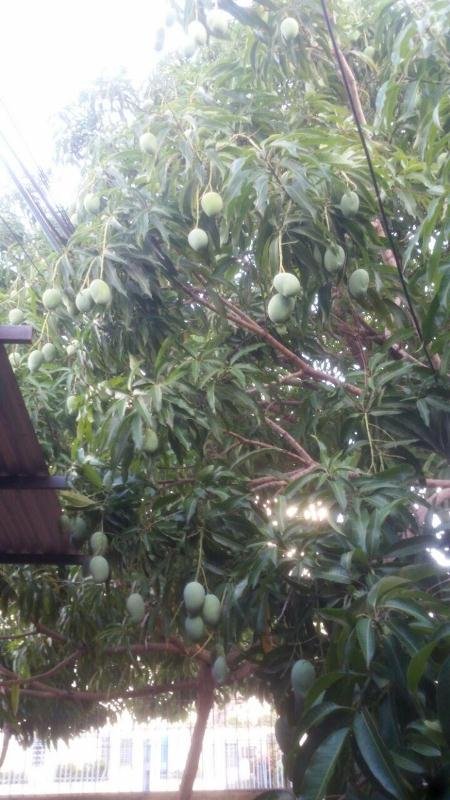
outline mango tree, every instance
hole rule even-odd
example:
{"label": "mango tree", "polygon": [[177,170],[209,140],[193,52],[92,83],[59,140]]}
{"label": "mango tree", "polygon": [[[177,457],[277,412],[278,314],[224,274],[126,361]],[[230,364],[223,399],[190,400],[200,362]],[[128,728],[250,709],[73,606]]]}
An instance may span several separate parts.
{"label": "mango tree", "polygon": [[[447,222],[448,130],[446,7],[438,0],[422,5],[376,3],[368,9],[335,2],[330,22],[337,38],[333,49],[321,3],[260,0],[248,8],[223,0],[216,7],[206,2],[174,4],[187,33],[182,53],[163,60],[142,96],[123,83],[102,86],[66,115],[61,152],[81,166],[84,176],[67,245],[54,254],[36,233],[10,239],[3,228],[2,309],[33,322],[38,333],[33,356],[13,349],[11,359],[52,467],[69,475],[73,488],[62,495],[66,524],[87,560],[85,570],[2,569],[4,632],[1,669],[3,722],[22,740],[70,735],[128,706],[138,717],[180,715],[196,700],[198,717],[180,792],[182,800],[190,797],[210,707],[233,686],[271,699],[279,713],[276,732],[295,795],[312,800],[444,797],[449,771],[450,634],[445,549],[449,528],[450,452]],[[356,123],[374,168],[371,173]]]}

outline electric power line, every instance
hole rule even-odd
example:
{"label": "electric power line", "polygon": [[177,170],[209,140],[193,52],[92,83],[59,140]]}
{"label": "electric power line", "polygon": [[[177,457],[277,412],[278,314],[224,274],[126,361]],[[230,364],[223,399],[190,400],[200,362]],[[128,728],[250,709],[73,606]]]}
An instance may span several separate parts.
{"label": "electric power line", "polygon": [[394,238],[389,223],[380,192],[377,179],[363,129],[356,110],[355,105],[346,74],[341,62],[340,53],[332,23],[325,0],[321,0],[321,4],[325,21],[330,37],[335,55],[358,132],[365,155],[376,196],[381,218],[386,235],[395,260],[397,270],[404,294],[421,344],[429,364],[435,375],[436,371],[424,339],[420,323],[412,302],[402,268],[401,258]]}

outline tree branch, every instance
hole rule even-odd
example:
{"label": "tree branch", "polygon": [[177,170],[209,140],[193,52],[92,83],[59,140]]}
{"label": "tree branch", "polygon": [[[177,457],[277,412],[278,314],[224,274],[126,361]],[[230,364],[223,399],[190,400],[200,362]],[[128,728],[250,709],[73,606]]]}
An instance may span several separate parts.
{"label": "tree branch", "polygon": [[337,53],[342,69],[345,74],[351,95],[357,117],[361,125],[366,125],[367,123],[363,110],[359,95],[357,84],[354,74],[349,65],[340,47],[337,47]]}
{"label": "tree branch", "polygon": [[9,723],[5,723],[3,730],[3,737],[2,748],[0,754],[0,770],[3,765],[5,761],[7,755],[8,749],[12,734],[11,730],[8,724]]}
{"label": "tree branch", "polygon": [[174,638],[170,641],[160,642],[150,642],[141,644],[125,645],[106,648],[104,652],[108,655],[124,654],[129,653],[142,655],[153,652],[165,653],[194,658],[199,660],[207,664],[211,663],[211,656],[209,652],[197,647],[190,648],[186,648],[183,642]]}
{"label": "tree branch", "polygon": [[292,435],[278,424],[265,415],[265,419],[268,425],[290,444],[291,448],[295,451],[304,463],[309,466],[317,466],[318,464],[296,440]]}
{"label": "tree branch", "polygon": [[[75,702],[106,702],[114,700],[138,698],[149,696],[156,696],[167,693],[195,689],[198,684],[197,679],[188,679],[174,683],[151,685],[137,689],[124,691],[120,690],[114,692],[108,691],[100,692],[102,691],[65,690],[43,684],[36,683],[36,687],[22,689],[21,693],[32,696],[54,699],[58,698],[63,699],[71,700]],[[10,691],[11,687],[6,684],[0,683],[0,691]]]}
{"label": "tree branch", "polygon": [[[255,334],[267,342],[272,348],[294,364],[301,375],[306,376],[320,383],[325,382],[343,389],[353,396],[360,397],[361,391],[358,387],[340,380],[334,376],[313,367],[299,356],[290,350],[281,342],[274,337],[264,328],[254,321],[225,298],[221,296],[220,300],[228,310],[227,317],[228,321]],[[186,285],[176,281],[177,285],[196,302],[208,308],[215,313],[218,313],[216,308],[197,290],[192,289]]]}
{"label": "tree branch", "polygon": [[292,458],[299,461],[303,462],[304,458],[298,454],[271,444],[259,440],[251,439],[245,437],[232,431],[227,431],[227,433],[237,439],[241,443],[250,445],[273,451],[279,452]]}
{"label": "tree branch", "polygon": [[66,637],[59,633],[54,631],[46,626],[39,622],[34,622],[35,627],[38,632],[48,637],[64,643],[68,641]]}
{"label": "tree branch", "polygon": [[7,686],[24,685],[50,677],[66,667],[83,654],[83,650],[77,650],[58,663],[50,669],[42,673],[25,678],[18,676],[5,683],[2,684],[3,687]]}

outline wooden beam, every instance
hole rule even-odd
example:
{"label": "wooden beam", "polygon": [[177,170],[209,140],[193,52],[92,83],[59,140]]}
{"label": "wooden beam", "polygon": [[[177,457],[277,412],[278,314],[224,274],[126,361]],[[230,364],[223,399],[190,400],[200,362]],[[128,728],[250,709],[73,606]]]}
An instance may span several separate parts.
{"label": "wooden beam", "polygon": [[32,342],[33,330],[31,325],[21,325],[17,326],[11,325],[0,325],[0,343],[6,344],[7,343],[13,344],[30,343]]}
{"label": "wooden beam", "polygon": [[6,476],[0,476],[0,490],[59,490],[67,488],[67,479],[63,476],[46,476],[32,475],[28,476],[16,475],[8,475]]}
{"label": "wooden beam", "polygon": [[64,566],[65,565],[82,565],[87,562],[88,558],[86,555],[71,553],[8,553],[0,552],[0,564],[25,564],[48,565]]}

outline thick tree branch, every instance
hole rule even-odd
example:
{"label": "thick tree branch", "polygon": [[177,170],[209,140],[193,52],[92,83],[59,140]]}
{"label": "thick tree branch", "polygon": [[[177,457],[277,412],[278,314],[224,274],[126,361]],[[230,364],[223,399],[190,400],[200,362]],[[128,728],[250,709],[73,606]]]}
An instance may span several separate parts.
{"label": "thick tree branch", "polygon": [[450,480],[448,479],[441,479],[437,478],[435,479],[427,478],[425,482],[428,487],[438,487],[443,489],[446,488],[450,488]]}
{"label": "thick tree branch", "polygon": [[[228,321],[253,333],[264,340],[277,352],[296,366],[299,374],[321,383],[327,383],[343,389],[353,396],[359,397],[362,391],[357,387],[343,381],[328,373],[313,367],[307,362],[288,348],[273,336],[264,328],[254,321],[229,301],[222,297],[221,301],[228,310],[226,314]],[[196,302],[208,308],[215,313],[218,313],[216,308],[204,295],[202,291],[192,289],[188,286],[177,281],[179,287]]]}
{"label": "thick tree branch", "polygon": [[188,648],[179,640],[172,638],[171,641],[159,642],[149,642],[141,644],[124,645],[106,648],[104,652],[108,655],[127,654],[125,653],[140,655],[147,654],[153,652],[166,653],[176,655],[183,657],[191,657],[207,664],[211,664],[211,653],[196,646]]}
{"label": "thick tree branch", "polygon": [[5,761],[7,755],[8,749],[12,734],[11,730],[8,724],[6,723],[3,729],[3,739],[2,746],[0,754],[0,770],[3,765]]}
{"label": "thick tree branch", "polygon": [[34,621],[34,626],[35,624],[36,631],[48,637],[61,642],[65,643],[69,640],[67,638],[58,632],[56,632],[39,622]]}
{"label": "thick tree branch", "polygon": [[198,771],[199,760],[203,746],[203,742],[209,716],[211,710],[214,702],[214,684],[210,669],[204,667],[200,672],[199,676],[196,703],[197,716],[191,739],[191,743],[182,778],[179,791],[179,800],[191,800],[194,781]]}
{"label": "thick tree branch", "polygon": [[[102,691],[64,690],[37,682],[32,687],[22,689],[21,693],[32,696],[55,699],[65,699],[77,702],[107,702],[115,700],[128,699],[152,696],[156,696],[173,692],[191,690],[197,687],[198,683],[197,679],[188,679],[174,683],[152,685],[132,690]],[[11,686],[6,684],[0,683],[0,691],[11,691]]]}
{"label": "thick tree branch", "polygon": [[349,65],[340,47],[338,47],[337,52],[342,70],[345,74],[353,102],[356,114],[361,125],[366,125],[367,123],[363,110],[359,95],[357,83],[354,74]]}

